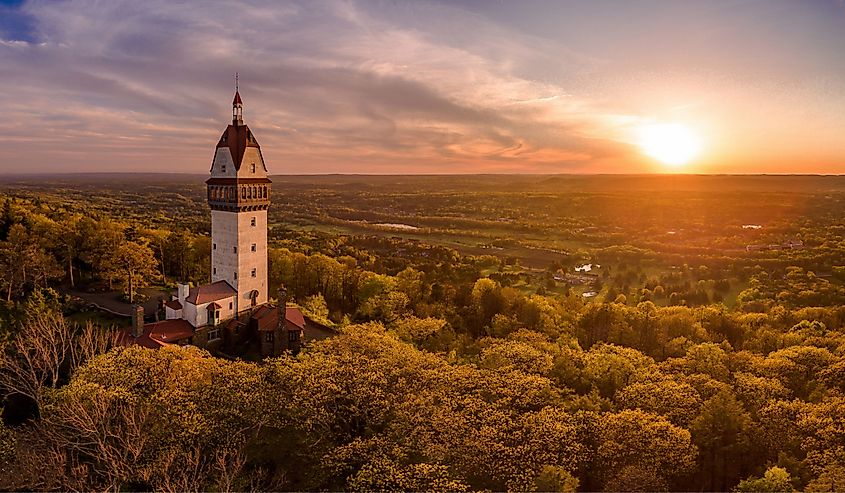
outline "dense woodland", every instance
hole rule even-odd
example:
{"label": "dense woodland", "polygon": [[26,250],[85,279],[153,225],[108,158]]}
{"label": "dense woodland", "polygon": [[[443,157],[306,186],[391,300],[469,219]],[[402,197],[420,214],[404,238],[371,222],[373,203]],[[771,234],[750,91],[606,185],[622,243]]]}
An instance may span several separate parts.
{"label": "dense woodland", "polygon": [[103,293],[127,301],[145,298],[138,288],[171,289],[177,280],[204,282],[209,278],[209,219],[200,178],[124,177],[95,177],[0,183],[4,198],[0,204],[0,339],[3,345],[0,385],[5,396],[4,423],[0,429],[0,489],[77,490],[241,490],[836,491],[845,488],[845,249],[845,180],[833,177],[275,177],[271,211],[270,284],[282,285],[307,315],[337,328],[341,335],[308,346],[301,354],[262,361],[222,359],[195,348],[117,348],[113,328],[129,321],[103,318],[81,303],[75,292]]}

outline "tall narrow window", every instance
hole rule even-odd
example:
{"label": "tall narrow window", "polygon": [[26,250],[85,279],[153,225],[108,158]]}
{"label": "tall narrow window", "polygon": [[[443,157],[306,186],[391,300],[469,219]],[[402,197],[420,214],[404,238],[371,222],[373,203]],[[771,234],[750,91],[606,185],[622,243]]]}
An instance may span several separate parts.
{"label": "tall narrow window", "polygon": [[257,272],[256,268],[253,268],[251,271],[251,277],[255,278],[257,276]]}
{"label": "tall narrow window", "polygon": [[213,243],[213,248],[211,249],[216,250],[216,243]]}
{"label": "tall narrow window", "polygon": [[256,171],[256,167],[255,163],[251,163],[251,172],[254,174]]}
{"label": "tall narrow window", "polygon": [[221,166],[222,173],[226,173],[226,166],[225,164]]}
{"label": "tall narrow window", "polygon": [[233,248],[233,253],[237,253],[237,246],[236,246],[234,247]]}
{"label": "tall narrow window", "polygon": [[257,246],[256,244],[252,244],[251,246],[251,250],[252,252],[256,252],[257,250]]}
{"label": "tall narrow window", "polygon": [[238,275],[237,272],[234,272],[234,280],[237,280],[238,279]]}
{"label": "tall narrow window", "polygon": [[256,226],[256,219],[257,218],[253,217],[251,219],[251,226],[254,227]]}

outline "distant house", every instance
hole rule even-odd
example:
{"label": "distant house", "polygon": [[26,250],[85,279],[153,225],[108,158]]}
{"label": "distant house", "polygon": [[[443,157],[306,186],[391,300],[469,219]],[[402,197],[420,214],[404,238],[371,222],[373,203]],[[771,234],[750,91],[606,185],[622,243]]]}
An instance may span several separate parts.
{"label": "distant house", "polygon": [[791,239],[778,244],[751,244],[746,246],[746,251],[749,252],[773,250],[780,250],[803,249],[804,245],[803,241],[798,239]]}

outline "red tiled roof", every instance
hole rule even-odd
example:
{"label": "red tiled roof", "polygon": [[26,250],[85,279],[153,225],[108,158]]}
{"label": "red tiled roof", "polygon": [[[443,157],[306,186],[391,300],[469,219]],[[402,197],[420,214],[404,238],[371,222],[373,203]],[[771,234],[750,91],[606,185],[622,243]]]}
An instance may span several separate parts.
{"label": "red tiled roof", "polygon": [[144,325],[144,332],[148,334],[150,338],[154,341],[166,343],[175,343],[181,340],[191,337],[194,333],[194,329],[186,320],[180,319],[173,319]]}
{"label": "red tiled roof", "polygon": [[222,306],[216,303],[217,302],[213,302],[209,304],[207,308],[215,309],[220,309],[221,307]]}
{"label": "red tiled roof", "polygon": [[287,322],[291,323],[301,329],[305,326],[305,322],[304,317],[300,310],[295,307],[286,307],[286,318]]}
{"label": "red tiled roof", "polygon": [[166,306],[174,310],[180,310],[183,308],[182,307],[181,303],[177,300],[170,300],[165,303]]}
{"label": "red tiled roof", "polygon": [[118,336],[120,343],[127,346],[135,344],[150,349],[156,349],[165,345],[175,343],[193,336],[194,332],[193,328],[187,321],[180,319],[173,319],[153,323],[145,324],[141,336],[136,338],[131,335],[131,327],[120,331]]}
{"label": "red tiled roof", "polygon": [[228,147],[230,151],[236,169],[240,169],[246,147],[260,148],[260,147],[251,131],[247,125],[229,125],[222,135],[217,145],[217,148],[223,148]]}
{"label": "red tiled roof", "polygon": [[124,346],[138,345],[150,349],[156,349],[162,347],[165,343],[151,339],[148,332],[143,333],[140,337],[134,338],[131,334],[131,328],[121,330],[118,334],[118,343]]}
{"label": "red tiled roof", "polygon": [[[268,331],[273,330],[277,327],[278,319],[277,311],[274,307],[270,307],[264,305],[253,313],[253,318],[258,320],[258,331]],[[286,307],[286,321],[290,324],[301,329],[305,327],[305,320],[303,315],[299,309],[295,307]]]}
{"label": "red tiled roof", "polygon": [[199,305],[228,298],[236,295],[238,293],[224,279],[213,283],[197,287],[190,289],[186,302],[196,305]]}

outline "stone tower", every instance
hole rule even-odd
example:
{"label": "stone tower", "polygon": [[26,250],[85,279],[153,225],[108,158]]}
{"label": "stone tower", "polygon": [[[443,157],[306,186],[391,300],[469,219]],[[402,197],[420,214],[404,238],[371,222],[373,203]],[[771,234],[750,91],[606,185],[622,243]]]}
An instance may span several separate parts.
{"label": "stone tower", "polygon": [[226,281],[237,291],[235,312],[239,313],[268,301],[267,233],[268,229],[267,212],[270,202],[270,188],[271,184],[259,145],[248,126],[243,123],[243,103],[237,90],[233,102],[232,122],[223,133],[217,145],[211,169],[211,176],[207,181],[207,198],[211,209],[212,249],[212,282]]}

